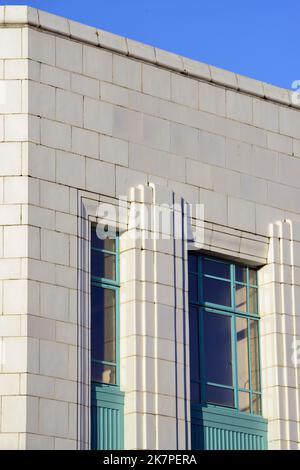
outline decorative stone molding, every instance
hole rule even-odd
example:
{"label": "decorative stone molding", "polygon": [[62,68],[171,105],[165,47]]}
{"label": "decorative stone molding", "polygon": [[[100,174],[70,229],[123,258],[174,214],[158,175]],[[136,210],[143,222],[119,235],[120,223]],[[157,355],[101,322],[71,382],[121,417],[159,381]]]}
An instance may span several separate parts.
{"label": "decorative stone molding", "polygon": [[[216,253],[226,257],[227,256],[236,261],[244,261],[253,266],[261,266],[267,262],[268,251],[269,247],[269,238],[264,236],[258,235],[252,233],[239,230],[213,223],[205,222],[203,224],[203,240],[199,243],[195,240],[189,242],[189,249],[199,248],[205,251]],[[195,230],[196,224],[195,218],[191,218],[191,228]]]}

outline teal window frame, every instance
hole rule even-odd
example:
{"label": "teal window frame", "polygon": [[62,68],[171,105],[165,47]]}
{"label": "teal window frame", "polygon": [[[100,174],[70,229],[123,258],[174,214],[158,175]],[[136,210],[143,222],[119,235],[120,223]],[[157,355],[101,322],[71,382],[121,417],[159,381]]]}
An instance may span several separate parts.
{"label": "teal window frame", "polygon": [[[93,347],[91,347],[91,364],[99,364],[110,367],[115,367],[115,378],[114,382],[108,382],[101,380],[96,380],[92,375],[91,380],[91,448],[98,450],[122,450],[124,447],[124,392],[120,390],[120,321],[119,317],[120,313],[119,305],[120,297],[120,264],[119,233],[117,232],[114,240],[115,242],[113,250],[100,247],[93,244],[93,232],[96,228],[96,224],[91,224],[91,243],[90,248],[91,287],[114,290],[115,294],[115,308],[114,312],[115,318],[115,343],[114,356],[115,362],[105,360],[93,359]],[[106,271],[105,255],[114,256],[113,270]],[[96,260],[102,263],[102,268],[98,271],[97,266],[93,273],[93,265]],[[94,253],[101,253],[103,256],[93,258]],[[94,274],[98,272],[102,274],[104,270],[104,276],[98,276]],[[93,308],[92,297],[91,298],[91,308]],[[111,277],[104,277],[113,274]],[[93,328],[93,322],[90,327]]]}
{"label": "teal window frame", "polygon": [[[119,268],[120,264],[119,241],[119,234],[117,231],[115,239],[115,251],[94,247],[91,241],[91,259],[92,261],[93,252],[101,252],[99,253],[115,256],[115,279],[112,279],[104,277],[99,277],[91,274],[91,288],[92,286],[108,289],[112,289],[115,293],[115,342],[115,354],[116,362],[113,362],[93,359],[91,354],[91,363],[96,363],[109,366],[112,366],[116,368],[116,382],[107,384],[106,382],[92,380],[93,383],[105,385],[111,387],[120,387],[120,324],[119,315],[120,293],[120,270]],[[95,225],[92,224],[91,230],[95,230]]]}
{"label": "teal window frame", "polygon": [[[255,283],[250,283],[250,270],[256,271],[254,268],[223,259],[194,252],[189,252],[189,257],[194,255],[197,259],[197,271],[191,271],[189,262],[189,275],[197,276],[197,300],[193,300],[189,297],[189,304],[198,309],[198,318],[199,356],[198,368],[199,380],[191,380],[191,382],[200,385],[200,402],[192,402],[193,406],[201,406],[206,405],[210,407],[228,408],[236,411],[240,414],[258,416],[262,416],[261,368],[260,359],[260,329],[258,307],[259,303],[258,294],[257,274]],[[233,382],[232,386],[206,381],[205,370],[204,343],[204,311],[216,313],[222,315],[228,315],[231,319],[231,354],[232,360]],[[236,319],[238,317],[247,319],[249,389],[239,387],[238,382],[238,356],[237,352]],[[204,301],[203,280],[205,277],[230,283],[231,305],[227,306],[210,302]],[[252,364],[250,336],[250,328],[251,320],[255,320],[257,323],[258,344],[259,390],[254,390],[252,385]],[[214,404],[206,401],[206,385],[231,389],[234,394],[234,407],[230,406]],[[206,259],[229,265],[229,275],[228,279],[203,272],[203,260]],[[236,308],[236,285],[240,285],[246,288],[247,306],[245,312]],[[250,407],[250,411],[243,411],[239,409],[239,392],[244,392],[249,393]],[[255,289],[257,310],[254,312],[249,311],[250,301],[250,288]],[[246,274],[246,278],[245,282],[236,281],[236,266],[245,269]],[[260,409],[259,413],[254,412],[253,399],[255,396],[259,396]]]}

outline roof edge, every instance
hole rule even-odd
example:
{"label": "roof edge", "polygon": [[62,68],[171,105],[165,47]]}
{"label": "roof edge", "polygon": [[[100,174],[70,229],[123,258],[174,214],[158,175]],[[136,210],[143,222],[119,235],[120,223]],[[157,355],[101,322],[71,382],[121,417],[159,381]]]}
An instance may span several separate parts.
{"label": "roof edge", "polygon": [[293,91],[286,89],[223,69],[182,56],[127,38],[56,15],[28,6],[5,6],[0,6],[0,25],[27,25],[32,26],[92,45],[96,46],[156,65],[163,67],[190,77],[195,78],[231,89],[295,108],[299,110],[300,106],[292,101]]}

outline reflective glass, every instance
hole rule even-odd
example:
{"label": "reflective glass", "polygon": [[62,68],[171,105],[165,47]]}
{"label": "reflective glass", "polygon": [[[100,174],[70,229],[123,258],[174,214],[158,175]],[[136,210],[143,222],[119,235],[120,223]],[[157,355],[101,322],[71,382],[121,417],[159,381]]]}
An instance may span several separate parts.
{"label": "reflective glass", "polygon": [[91,379],[92,381],[104,383],[109,384],[115,384],[116,382],[116,367],[112,365],[107,365],[99,363],[96,363],[92,361],[91,374]]}
{"label": "reflective glass", "polygon": [[230,278],[230,264],[226,262],[216,260],[207,258],[203,258],[203,274],[206,274],[218,277],[220,277],[228,279]]}
{"label": "reflective glass", "polygon": [[244,266],[237,265],[235,268],[235,279],[237,282],[246,283],[247,283],[247,268],[243,267]]}
{"label": "reflective glass", "polygon": [[199,340],[199,309],[190,305],[189,312],[189,319],[190,341],[190,373],[192,381],[200,381],[199,368],[199,363],[200,359],[199,348],[200,341]]}
{"label": "reflective glass", "polygon": [[193,274],[189,273],[189,288],[188,286],[189,293],[189,297],[190,301],[192,301],[197,302],[198,300],[198,276],[197,276]]}
{"label": "reflective glass", "polygon": [[239,391],[238,395],[239,401],[239,410],[243,412],[250,412],[250,394],[247,392]]}
{"label": "reflective glass", "polygon": [[92,227],[91,236],[91,246],[98,249],[110,251],[116,251],[116,242],[115,238],[108,238],[102,239],[97,236],[97,234],[96,227]]}
{"label": "reflective glass", "polygon": [[206,402],[223,406],[232,407],[234,406],[234,391],[230,389],[208,385],[206,387]]}
{"label": "reflective glass", "polygon": [[262,411],[261,406],[261,396],[257,394],[258,395],[254,394],[252,396],[252,413],[256,414],[261,415]]}
{"label": "reflective glass", "polygon": [[232,386],[232,358],[231,335],[231,317],[226,315],[218,314],[204,310],[204,347],[205,371],[206,381],[228,386]]}
{"label": "reflective glass", "polygon": [[200,384],[193,382],[191,382],[191,392],[190,390],[191,396],[191,402],[194,403],[200,403],[201,401],[200,388]]}
{"label": "reflective glass", "polygon": [[91,324],[91,353],[92,359],[111,362],[116,362],[116,354],[115,350],[116,344],[115,340],[116,338],[116,325],[115,320],[116,304],[116,300],[115,298],[116,294],[114,290],[100,287],[92,286]]}
{"label": "reflective glass", "polygon": [[91,272],[92,276],[109,279],[110,280],[116,280],[116,255],[99,251],[93,250],[91,252]]}
{"label": "reflective glass", "polygon": [[215,279],[207,277],[203,277],[203,289],[204,301],[207,302],[226,306],[231,307],[231,287],[230,282]]}
{"label": "reflective glass", "polygon": [[257,285],[257,271],[252,269],[249,269],[249,283],[252,285]]}
{"label": "reflective glass", "polygon": [[236,317],[236,324],[237,346],[237,356],[238,362],[237,366],[238,370],[237,372],[238,378],[238,388],[248,389],[250,388],[249,377],[249,368],[248,345],[248,319],[240,317]]}
{"label": "reflective glass", "polygon": [[235,308],[240,311],[246,312],[247,310],[247,287],[244,285],[240,284],[236,284],[235,289]]}
{"label": "reflective glass", "polygon": [[249,312],[255,314],[259,313],[258,312],[258,290],[259,289],[250,287],[249,290]]}
{"label": "reflective glass", "polygon": [[198,257],[193,255],[189,255],[188,258],[188,268],[190,272],[198,273]]}
{"label": "reflective glass", "polygon": [[[205,402],[217,405],[231,407],[237,406],[239,411],[248,413],[261,414],[260,377],[258,325],[258,319],[252,319],[250,314],[258,315],[258,301],[257,270],[240,265],[233,265],[229,262],[211,258],[207,256],[201,256],[201,265],[197,253],[193,252],[189,257],[189,300],[195,303],[189,305],[190,355],[191,398],[192,403],[201,403],[201,383],[205,388]],[[202,366],[200,371],[200,356],[203,352]],[[231,355],[233,350],[236,358]],[[198,264],[201,268],[198,274]]]}
{"label": "reflective glass", "polygon": [[258,326],[258,321],[254,320],[250,320],[250,339],[251,361],[251,367],[252,389],[255,391],[260,391],[260,379],[259,356],[259,349]]}

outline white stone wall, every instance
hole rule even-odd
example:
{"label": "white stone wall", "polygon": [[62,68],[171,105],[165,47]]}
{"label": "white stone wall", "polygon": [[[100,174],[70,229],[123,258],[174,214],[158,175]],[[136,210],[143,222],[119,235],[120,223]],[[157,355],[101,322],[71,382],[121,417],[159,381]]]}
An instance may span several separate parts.
{"label": "white stone wall", "polygon": [[[259,265],[268,264],[267,256],[261,255],[261,248],[269,234],[269,225],[279,221],[300,219],[300,110],[290,108],[290,96],[287,91],[196,62],[26,7],[0,7],[0,93],[7,99],[0,101],[0,283],[1,300],[0,333],[8,358],[1,368],[0,383],[1,417],[0,448],[75,448],[77,444],[77,385],[78,373],[77,350],[78,214],[80,197],[98,201],[125,195],[130,187],[152,183],[166,188],[191,203],[204,203],[207,228],[207,249]],[[164,434],[164,439],[174,428],[174,412],[165,408],[156,383],[156,408],[148,408],[149,435]],[[270,446],[278,448],[299,446],[299,436],[294,433],[280,436],[271,424]],[[164,440],[138,442],[138,434],[126,443],[130,448],[169,446]],[[167,278],[157,279],[159,302],[174,288]],[[299,427],[299,405],[296,409],[275,416],[274,420],[290,422],[292,416]],[[138,396],[126,396],[126,406],[138,407]],[[283,358],[284,384],[289,367],[293,369],[286,354]],[[293,394],[299,395],[299,381],[293,388]],[[266,406],[264,416],[274,418]],[[159,257],[159,251],[153,250],[153,257]],[[129,273],[121,267],[127,281]],[[268,365],[271,349],[266,352]],[[294,338],[300,331],[293,329]],[[279,361],[271,366],[278,369]],[[277,317],[277,307],[272,313]]]}
{"label": "white stone wall", "polygon": [[39,246],[29,244],[29,237],[36,242],[38,229],[29,226],[26,217],[29,198],[36,203],[36,195],[28,192],[27,151],[27,144],[29,129],[29,120],[22,97],[26,97],[26,79],[28,75],[28,62],[23,53],[22,28],[13,27],[8,29],[0,27],[0,287],[0,402],[1,406],[0,448],[26,448],[26,431],[37,431],[37,416],[35,412],[35,399],[26,392],[27,372],[37,373],[37,340],[27,335],[28,327],[28,314],[36,309],[35,284],[27,276],[27,260],[29,256],[38,256]]}

